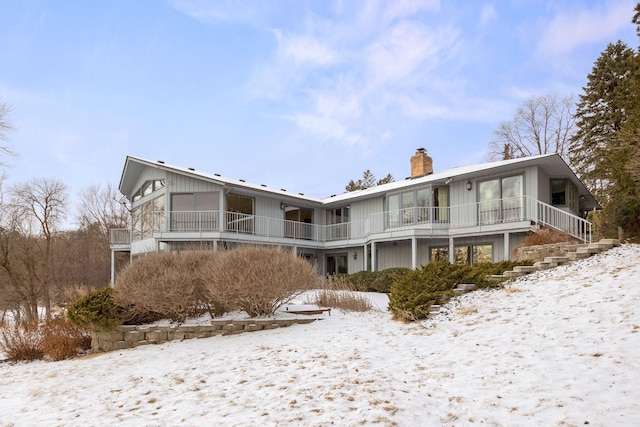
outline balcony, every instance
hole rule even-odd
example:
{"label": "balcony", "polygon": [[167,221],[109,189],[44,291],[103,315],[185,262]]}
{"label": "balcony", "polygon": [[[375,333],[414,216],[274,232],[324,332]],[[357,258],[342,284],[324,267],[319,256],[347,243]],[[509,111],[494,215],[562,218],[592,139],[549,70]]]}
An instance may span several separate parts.
{"label": "balcony", "polygon": [[[259,236],[264,238],[301,240],[322,243],[356,240],[365,240],[376,234],[396,231],[439,230],[445,235],[454,231],[459,235],[465,231],[508,230],[518,223],[538,224],[566,232],[582,242],[591,242],[591,224],[585,220],[562,210],[529,197],[517,197],[486,202],[447,207],[413,207],[374,214],[364,220],[328,225],[323,225],[230,212],[207,211],[154,212],[149,223],[133,228],[133,240],[156,237],[158,233],[189,234],[197,233],[203,238],[215,238],[230,234]],[[129,230],[123,229],[110,230],[111,246],[129,244]]]}

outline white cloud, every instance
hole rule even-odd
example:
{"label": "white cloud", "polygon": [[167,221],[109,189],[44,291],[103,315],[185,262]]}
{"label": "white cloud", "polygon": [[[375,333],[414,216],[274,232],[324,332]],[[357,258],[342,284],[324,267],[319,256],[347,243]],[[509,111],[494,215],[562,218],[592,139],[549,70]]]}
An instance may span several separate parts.
{"label": "white cloud", "polygon": [[367,60],[371,79],[377,84],[388,82],[400,82],[417,71],[432,68],[440,61],[438,54],[454,45],[457,38],[457,30],[450,28],[443,28],[433,31],[421,24],[409,21],[402,21],[369,47]]}
{"label": "white cloud", "polygon": [[342,122],[331,117],[324,117],[313,114],[300,113],[289,117],[298,127],[311,133],[328,139],[346,142],[349,145],[356,145],[363,142],[363,137],[356,133],[350,132]]}
{"label": "white cloud", "polygon": [[629,1],[607,3],[607,8],[600,7],[591,9],[573,10],[567,10],[560,13],[551,21],[543,33],[538,45],[538,52],[542,54],[559,55],[567,53],[582,45],[603,41],[611,41],[619,30],[626,26],[630,26],[630,20],[633,15],[634,1]]}
{"label": "white cloud", "polygon": [[241,23],[248,23],[254,21],[259,13],[259,8],[268,2],[252,2],[250,6],[243,2],[239,2],[231,0],[170,0],[170,4],[178,11],[199,21],[204,22],[213,22],[217,21]]}
{"label": "white cloud", "polygon": [[281,31],[276,30],[275,33],[278,40],[278,56],[285,61],[292,64],[300,66],[308,65],[313,66],[325,66],[330,65],[337,60],[337,54],[328,46],[319,39],[304,35],[286,35]]}
{"label": "white cloud", "polygon": [[496,20],[497,16],[497,12],[494,4],[484,4],[481,11],[480,15],[479,22],[480,27],[485,27],[490,23]]}

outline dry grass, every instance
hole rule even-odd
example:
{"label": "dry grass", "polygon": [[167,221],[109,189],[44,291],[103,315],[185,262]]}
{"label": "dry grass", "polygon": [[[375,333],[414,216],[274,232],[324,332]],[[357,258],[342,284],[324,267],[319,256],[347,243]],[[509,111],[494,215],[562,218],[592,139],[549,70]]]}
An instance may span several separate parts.
{"label": "dry grass", "polygon": [[315,304],[319,306],[335,309],[339,309],[348,312],[352,311],[359,312],[369,311],[373,309],[373,305],[370,299],[363,295],[353,291],[347,291],[325,289],[315,292],[314,296],[307,302],[311,304]]}

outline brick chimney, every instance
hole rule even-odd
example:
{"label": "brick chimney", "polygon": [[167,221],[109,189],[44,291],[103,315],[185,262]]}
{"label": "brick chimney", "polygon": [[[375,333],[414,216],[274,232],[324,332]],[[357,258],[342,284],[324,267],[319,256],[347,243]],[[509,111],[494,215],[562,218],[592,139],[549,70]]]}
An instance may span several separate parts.
{"label": "brick chimney", "polygon": [[433,162],[432,158],[427,155],[426,149],[422,148],[417,148],[415,155],[411,157],[411,178],[415,178],[427,175],[433,173]]}

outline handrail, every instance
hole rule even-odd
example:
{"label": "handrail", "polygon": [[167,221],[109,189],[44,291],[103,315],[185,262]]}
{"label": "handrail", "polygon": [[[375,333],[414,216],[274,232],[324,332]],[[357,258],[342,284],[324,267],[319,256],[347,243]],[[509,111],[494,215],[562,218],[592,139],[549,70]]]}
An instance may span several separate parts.
{"label": "handrail", "polygon": [[[404,228],[451,229],[527,221],[567,233],[584,242],[591,242],[592,224],[584,219],[563,210],[527,196],[523,196],[447,207],[412,207],[372,214],[367,219],[327,225],[316,224],[224,211],[163,211],[153,212],[151,229],[157,232],[231,232],[241,234],[250,234],[271,238],[287,238],[323,242],[359,239],[364,239],[375,233]],[[110,233],[110,244],[123,244],[123,239],[130,239],[128,229],[112,229]]]}

